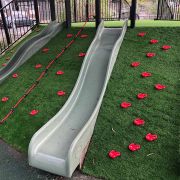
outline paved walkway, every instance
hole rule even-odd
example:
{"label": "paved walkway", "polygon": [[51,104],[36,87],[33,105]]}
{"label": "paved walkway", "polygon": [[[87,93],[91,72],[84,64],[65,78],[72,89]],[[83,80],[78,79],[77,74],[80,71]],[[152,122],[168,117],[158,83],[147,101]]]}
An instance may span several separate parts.
{"label": "paved walkway", "polygon": [[[1,140],[0,141],[0,180],[67,180],[70,178],[65,178],[58,176],[53,175],[37,169],[33,168],[28,165],[27,158],[25,155],[20,153],[13,149],[8,145]],[[95,178],[83,175],[78,171],[76,171],[73,175],[72,180],[98,180]]]}

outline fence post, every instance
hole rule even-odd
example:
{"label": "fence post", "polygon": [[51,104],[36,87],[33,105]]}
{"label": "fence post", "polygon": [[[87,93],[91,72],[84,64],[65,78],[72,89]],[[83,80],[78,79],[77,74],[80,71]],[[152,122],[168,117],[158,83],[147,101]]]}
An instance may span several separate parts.
{"label": "fence post", "polygon": [[77,19],[76,6],[76,0],[74,0],[74,20],[76,23]]}
{"label": "fence post", "polygon": [[14,3],[16,11],[19,11],[19,7],[18,2],[19,1],[15,0]]}
{"label": "fence post", "polygon": [[55,21],[56,19],[56,15],[55,4],[55,0],[50,0],[50,5],[51,17],[51,21]]}
{"label": "fence post", "polygon": [[71,27],[71,4],[70,0],[65,0],[65,4],[66,14],[66,27],[69,28]]}
{"label": "fence post", "polygon": [[[8,29],[6,18],[4,14],[3,8],[1,11],[0,11],[3,24],[6,38],[7,40],[8,45],[12,44],[11,43],[11,42]],[[1,0],[0,1],[0,10],[2,8],[2,4]]]}
{"label": "fence post", "polygon": [[130,13],[130,17],[131,23],[130,27],[133,28],[135,27],[136,15],[136,10],[137,0],[132,0],[131,4]]}
{"label": "fence post", "polygon": [[40,21],[39,19],[39,15],[38,2],[37,0],[34,0],[34,5],[35,15],[36,21],[36,25],[39,25]]}
{"label": "fence post", "polygon": [[86,0],[86,20],[89,21],[89,0]]}
{"label": "fence post", "polygon": [[158,0],[158,5],[157,12],[157,16],[156,20],[159,20],[160,7],[160,0]]}
{"label": "fence post", "polygon": [[96,2],[96,9],[95,7],[96,13],[95,17],[96,19],[96,27],[97,29],[101,21],[101,1],[99,0],[94,1]]}
{"label": "fence post", "polygon": [[119,21],[121,18],[121,14],[122,4],[122,0],[119,0]]}

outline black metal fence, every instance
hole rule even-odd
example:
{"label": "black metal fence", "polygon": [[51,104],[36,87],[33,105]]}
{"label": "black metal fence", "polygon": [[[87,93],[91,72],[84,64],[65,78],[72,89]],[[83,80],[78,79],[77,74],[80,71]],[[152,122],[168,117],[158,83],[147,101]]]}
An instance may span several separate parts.
{"label": "black metal fence", "polygon": [[[2,4],[5,2],[2,0],[0,0],[0,54],[1,54],[7,49],[21,38],[35,27],[38,23],[44,24],[48,24],[51,20],[51,6],[50,0],[12,0],[10,3],[6,4]],[[65,0],[54,0],[55,6],[55,14],[57,22],[61,22],[65,21]]]}
{"label": "black metal fence", "polygon": [[36,24],[36,22],[34,12],[34,5],[31,0],[28,4],[23,1],[13,1],[3,6],[3,4],[1,4],[5,1],[0,1],[0,54],[4,52],[6,49],[17,41],[32,29]]}
{"label": "black metal fence", "polygon": [[[110,21],[123,19],[131,17],[130,16],[130,7],[129,3],[125,0],[101,0],[101,17],[103,20]],[[95,21],[94,16],[95,18],[95,0],[72,0],[71,3],[71,12],[72,22],[81,22],[86,20],[87,18],[88,20],[89,21]]]}
{"label": "black metal fence", "polygon": [[[95,21],[95,17],[96,13],[95,10],[96,5],[95,0],[12,0],[9,4],[1,4],[5,1],[0,0],[0,55],[8,48],[22,37],[39,23],[44,24],[49,23],[52,19],[56,19],[59,22],[64,22],[67,18],[67,2],[69,1],[69,10],[71,19],[69,20],[72,22],[80,22],[88,20],[89,21]],[[102,19],[107,20],[118,20],[128,18],[130,17],[130,7],[129,3],[125,0],[101,0],[101,10],[100,14]]]}
{"label": "black metal fence", "polygon": [[157,19],[160,20],[180,20],[180,0],[159,0],[158,2],[158,6]]}
{"label": "black metal fence", "polygon": [[[38,5],[39,19],[41,24],[46,24],[50,22],[51,20],[51,7],[50,0],[38,0]],[[65,21],[66,17],[65,16],[65,0],[51,0],[52,4],[53,2],[55,7],[55,13],[54,11],[56,18],[57,22],[61,22]]]}
{"label": "black metal fence", "polygon": [[[101,0],[101,18],[105,20],[118,20],[122,19],[129,18],[130,14],[130,4],[125,0]],[[71,22],[82,22],[87,20],[88,18],[88,21],[95,21],[94,16],[95,18],[95,0],[70,0],[71,6],[70,10],[71,12]],[[50,14],[50,6],[49,1],[51,0],[46,0],[42,1],[38,0],[39,12],[40,23],[49,23],[51,19]],[[57,0],[55,1],[56,13],[56,19],[58,22],[62,22],[66,19],[65,0]]]}

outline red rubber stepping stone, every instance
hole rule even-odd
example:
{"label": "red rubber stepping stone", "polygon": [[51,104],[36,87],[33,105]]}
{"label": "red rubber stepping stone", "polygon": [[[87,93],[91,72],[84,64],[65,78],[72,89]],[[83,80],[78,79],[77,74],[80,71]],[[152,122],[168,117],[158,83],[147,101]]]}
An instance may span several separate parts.
{"label": "red rubber stepping stone", "polygon": [[127,102],[123,102],[119,105],[123,108],[127,108],[131,107],[131,103]]}
{"label": "red rubber stepping stone", "polygon": [[150,44],[155,44],[159,42],[157,39],[152,39],[151,41],[150,39]]}
{"label": "red rubber stepping stone", "polygon": [[81,53],[83,52],[79,53],[79,57],[85,57],[86,55],[86,53]]}
{"label": "red rubber stepping stone", "polygon": [[3,63],[2,66],[6,66],[6,63]]}
{"label": "red rubber stepping stone", "polygon": [[79,37],[82,38],[87,38],[89,36],[87,34],[83,34]]}
{"label": "red rubber stepping stone", "polygon": [[155,134],[148,133],[145,138],[146,140],[152,142],[150,141],[154,141],[158,139],[158,136]]}
{"label": "red rubber stepping stone", "polygon": [[153,75],[149,72],[142,72],[141,75],[143,77],[149,77]]}
{"label": "red rubber stepping stone", "polygon": [[155,87],[155,89],[160,90],[162,90],[166,88],[166,86],[161,84],[156,84]]}
{"label": "red rubber stepping stone", "polygon": [[131,65],[133,67],[138,67],[140,64],[140,62],[132,62]]}
{"label": "red rubber stepping stone", "polygon": [[10,99],[8,97],[4,97],[1,99],[2,102],[6,102]]}
{"label": "red rubber stepping stone", "polygon": [[139,93],[137,96],[138,99],[143,99],[149,96],[147,95],[149,94],[143,93]]}
{"label": "red rubber stepping stone", "polygon": [[121,154],[120,152],[115,150],[111,150],[108,154],[111,159],[114,159],[122,155]]}
{"label": "red rubber stepping stone", "polygon": [[38,114],[39,111],[34,109],[35,110],[32,110],[29,114],[33,116],[36,116],[34,115]]}
{"label": "red rubber stepping stone", "polygon": [[64,72],[60,70],[55,73],[58,75],[63,75],[64,73]]}
{"label": "red rubber stepping stone", "polygon": [[140,149],[141,147],[139,144],[131,143],[128,147],[130,151],[136,151]]}
{"label": "red rubber stepping stone", "polygon": [[150,58],[154,57],[156,54],[151,52],[150,52],[145,55],[149,58]]}
{"label": "red rubber stepping stone", "polygon": [[167,45],[163,45],[162,48],[164,50],[168,50],[172,48],[171,46]]}
{"label": "red rubber stepping stone", "polygon": [[69,38],[73,37],[73,34],[67,34],[66,37]]}
{"label": "red rubber stepping stone", "polygon": [[41,68],[43,66],[40,64],[38,64],[34,67],[37,69]]}
{"label": "red rubber stepping stone", "polygon": [[143,37],[148,33],[144,32],[141,32],[137,34],[137,36],[142,37]]}
{"label": "red rubber stepping stone", "polygon": [[12,77],[14,78],[18,78],[18,74],[16,73],[17,74],[13,74]]}
{"label": "red rubber stepping stone", "polygon": [[65,92],[63,91],[58,91],[57,94],[59,96],[64,96],[65,94]]}
{"label": "red rubber stepping stone", "polygon": [[145,124],[145,121],[143,119],[137,118],[133,121],[134,125],[139,126],[141,126]]}
{"label": "red rubber stepping stone", "polygon": [[47,53],[49,50],[49,48],[43,48],[42,51],[43,53]]}

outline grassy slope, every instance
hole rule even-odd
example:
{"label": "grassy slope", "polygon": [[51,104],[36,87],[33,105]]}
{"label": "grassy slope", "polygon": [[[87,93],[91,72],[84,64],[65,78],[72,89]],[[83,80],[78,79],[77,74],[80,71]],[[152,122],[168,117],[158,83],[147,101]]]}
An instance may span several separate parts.
{"label": "grassy slope", "polygon": [[[177,102],[179,102],[178,90],[179,73],[178,75],[179,67],[180,28],[138,28],[128,30],[123,43],[109,83],[97,121],[93,137],[85,162],[83,172],[95,176],[113,180],[128,179],[178,179],[178,122],[179,119]],[[114,160],[110,159],[107,155],[110,149],[119,150],[123,155]],[[130,152],[127,147],[131,142],[140,143],[142,147],[138,152]],[[158,134],[158,140],[154,142],[148,142],[144,139],[145,135],[150,132]],[[132,123],[136,117],[144,118],[145,122],[145,127],[135,127]],[[118,106],[122,101],[128,101],[132,103],[132,107],[128,109],[123,109]],[[162,91],[158,91],[153,88],[156,83],[166,84],[167,88]],[[144,100],[138,100],[135,96],[140,92],[148,93],[149,97]],[[152,72],[153,76],[148,78],[143,78],[139,75],[144,71]],[[158,55],[151,59],[146,58],[145,52],[154,52]],[[165,44],[171,45],[172,49],[166,52],[161,50],[161,46]],[[142,65],[134,69],[129,65],[134,61],[140,61]],[[144,38],[137,37],[136,34],[142,31],[149,32]],[[158,39],[160,43],[153,45],[148,44],[149,40],[154,38]]]}
{"label": "grassy slope", "polygon": [[[0,138],[3,138],[4,140],[18,149],[23,151],[27,151],[28,145],[31,138],[34,133],[44,124],[52,117],[56,114],[66,101],[72,90],[77,79],[79,72],[83,59],[78,57],[79,52],[86,52],[93,38],[95,33],[95,29],[90,28],[86,28],[83,32],[89,34],[89,39],[82,39],[78,38],[74,44],[70,48],[49,71],[45,78],[41,81],[37,88],[23,101],[16,110],[14,114],[9,118],[7,122],[0,127]],[[50,49],[49,53],[44,54],[40,51],[36,54],[26,63],[15,72],[19,74],[19,78],[15,79],[9,77],[6,82],[1,85],[0,93],[0,97],[9,96],[9,101],[5,103],[0,102],[0,119],[4,117],[15,103],[23,94],[27,88],[31,85],[40,74],[43,69],[35,69],[34,65],[41,63],[45,69],[45,67],[51,59],[55,57],[61,50],[70,39],[66,39],[67,29],[60,33],[45,46]],[[34,109],[38,109],[40,113],[35,116],[30,116],[29,112]],[[66,92],[66,96],[60,97],[56,94],[58,90],[63,90]],[[66,73],[61,76],[57,76],[56,73],[58,70],[62,70]],[[75,34],[80,28],[72,28],[69,32]]]}

